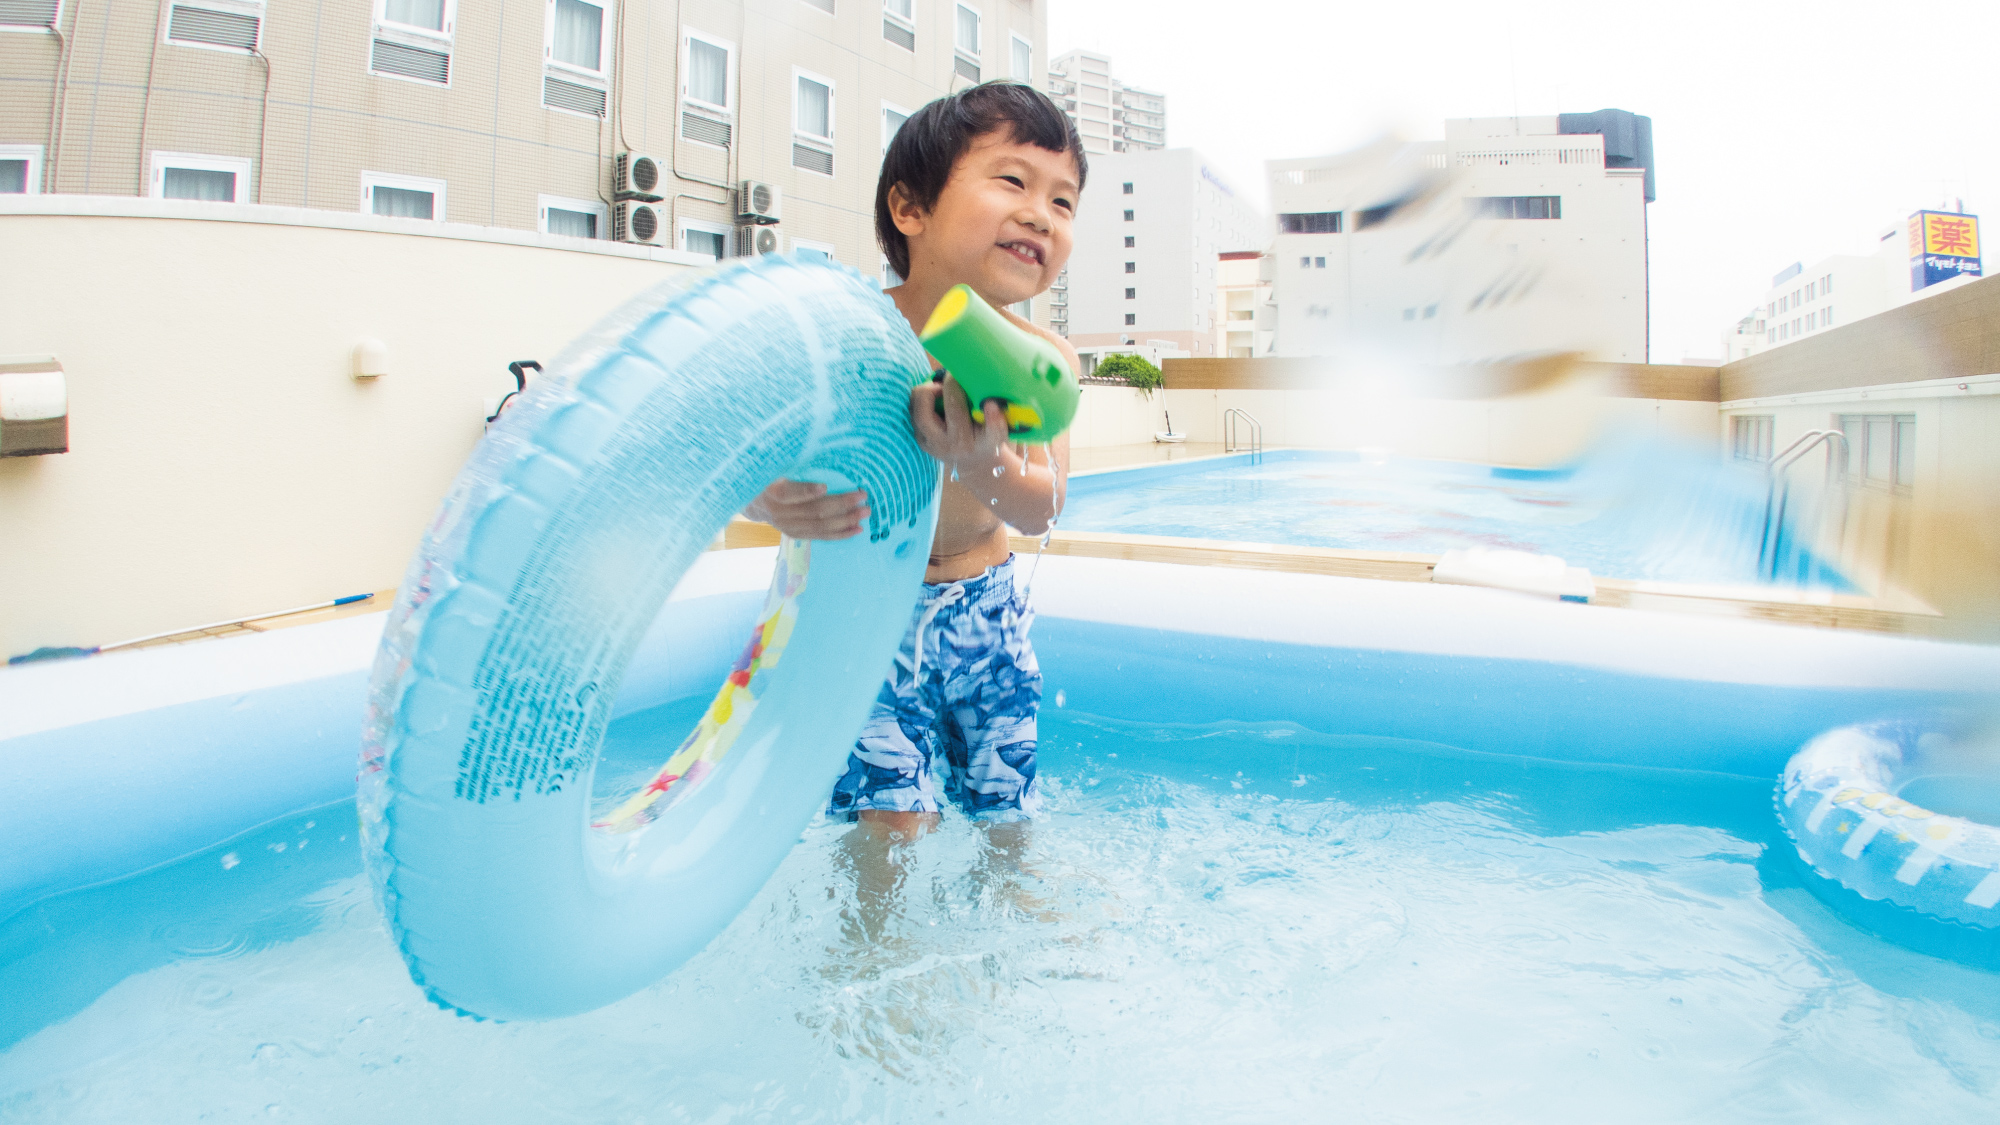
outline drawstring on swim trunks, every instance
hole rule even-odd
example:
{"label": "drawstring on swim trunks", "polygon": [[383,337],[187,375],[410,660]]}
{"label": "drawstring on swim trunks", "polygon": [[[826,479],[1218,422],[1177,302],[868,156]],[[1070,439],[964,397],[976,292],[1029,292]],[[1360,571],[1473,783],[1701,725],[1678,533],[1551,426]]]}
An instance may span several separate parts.
{"label": "drawstring on swim trunks", "polygon": [[946,585],[936,596],[925,601],[925,607],[918,624],[914,647],[913,682],[921,684],[921,669],[924,652],[925,633],[939,611],[962,600],[966,592],[963,581]]}

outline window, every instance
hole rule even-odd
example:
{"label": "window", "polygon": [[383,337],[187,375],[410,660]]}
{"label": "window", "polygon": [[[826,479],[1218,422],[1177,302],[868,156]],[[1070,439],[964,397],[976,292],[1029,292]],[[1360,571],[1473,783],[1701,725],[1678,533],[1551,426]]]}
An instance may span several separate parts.
{"label": "window", "polygon": [[679,224],[679,231],[677,241],[680,248],[693,253],[707,255],[719,260],[727,257],[731,234],[731,227],[721,224],[683,218]]}
{"label": "window", "polygon": [[157,151],[151,154],[151,193],[154,198],[233,203],[246,202],[252,163],[248,159]]}
{"label": "window", "polygon": [[1122,185],[1122,194],[1129,195],[1134,194],[1134,183],[1125,181]]}
{"label": "window", "polygon": [[374,20],[369,69],[372,74],[448,86],[455,19],[455,0],[374,0]]}
{"label": "window", "polygon": [[832,150],[834,110],[832,81],[794,68],[794,121],[793,166],[824,175],[832,175],[834,163]]}
{"label": "window", "polygon": [[885,154],[894,137],[910,116],[910,112],[885,101],[882,108],[882,149]]}
{"label": "window", "polygon": [[589,0],[547,0],[545,39],[545,60],[549,65],[562,68],[602,81],[606,77],[610,52],[609,35],[615,21],[603,5]]}
{"label": "window", "polygon": [[1832,289],[1832,276],[1829,274],[1822,277],[1820,285],[1822,294],[1829,294]]}
{"label": "window", "polygon": [[1310,256],[1302,256],[1300,259],[1300,265],[1302,269],[1306,268],[1310,268],[1311,264]]}
{"label": "window", "polygon": [[1124,246],[1127,248],[1135,248],[1136,237],[1127,235],[1124,239]]}
{"label": "window", "polygon": [[1809,284],[1805,287],[1804,294],[1804,299],[1808,302],[1815,300],[1816,284]]}
{"label": "window", "polygon": [[361,173],[363,212],[380,216],[445,221],[445,180],[370,172]]}
{"label": "window", "polygon": [[683,96],[688,100],[715,111],[726,112],[731,108],[730,89],[731,65],[735,49],[729,44],[690,32],[685,38],[684,75]]}
{"label": "window", "polygon": [[1544,219],[1559,220],[1561,216],[1561,200],[1559,196],[1519,196],[1515,197],[1472,197],[1467,200],[1468,207],[1480,218],[1504,219]]}
{"label": "window", "polygon": [[1123,212],[1124,221],[1130,222],[1135,220],[1135,211],[1128,209]]}
{"label": "window", "polygon": [[978,12],[963,5],[956,5],[955,12],[954,48],[959,52],[976,59],[981,53],[980,45],[981,17]]}
{"label": "window", "polygon": [[1735,459],[1759,462],[1768,462],[1772,455],[1773,444],[1772,440],[1774,416],[1766,415],[1739,415],[1731,418],[1731,435],[1732,451]]}
{"label": "window", "polygon": [[1130,300],[1136,298],[1136,288],[1127,287],[1124,291],[1125,299]]}
{"label": "window", "polygon": [[796,77],[796,89],[794,127],[795,133],[830,143],[832,135],[832,81],[798,73]]}
{"label": "window", "polygon": [[41,191],[43,148],[39,145],[0,145],[0,194],[37,194]]}
{"label": "window", "polygon": [[1326,257],[1315,257],[1314,262],[1314,268],[1318,269],[1322,269],[1326,268]]}
{"label": "window", "polygon": [[[1033,71],[1033,52],[1032,43],[1018,35],[1010,35],[1011,76],[1020,81],[1032,84],[1035,78]],[[1024,319],[1030,318],[1024,315]]]}
{"label": "window", "polygon": [[835,10],[835,0],[804,0],[807,4],[829,14],[833,14]]}
{"label": "window", "polygon": [[0,5],[0,30],[24,30],[39,31],[57,26],[60,13],[60,0],[12,0]]}
{"label": "window", "polygon": [[1852,482],[1906,492],[1912,487],[1914,474],[1915,414],[1841,415],[1837,425],[1848,440],[1846,473]]}
{"label": "window", "polygon": [[834,247],[827,243],[796,238],[791,238],[791,249],[795,256],[831,262],[836,260]]}
{"label": "window", "polygon": [[1124,272],[1130,274],[1136,272],[1136,262],[1129,262],[1124,263]]}
{"label": "window", "polygon": [[1291,213],[1279,215],[1280,231],[1284,233],[1341,233],[1343,228],[1342,212],[1327,212],[1325,213]]}
{"label": "window", "polygon": [[608,210],[602,202],[547,195],[538,195],[538,206],[541,231],[549,234],[588,239],[604,238],[610,229]]}
{"label": "window", "polygon": [[198,4],[173,4],[169,10],[164,32],[167,42],[178,45],[242,52],[255,52],[259,45],[264,12],[263,0],[214,0]]}
{"label": "window", "polygon": [[1128,313],[1125,316],[1124,323],[1129,326],[1136,324],[1136,314]]}
{"label": "window", "polygon": [[546,0],[543,102],[545,107],[602,119],[608,112],[608,70],[611,53],[610,33],[615,21],[603,4],[589,0]]}
{"label": "window", "polygon": [[1833,311],[1830,305],[1823,308],[1820,313],[1822,326],[1830,326],[1833,319]]}

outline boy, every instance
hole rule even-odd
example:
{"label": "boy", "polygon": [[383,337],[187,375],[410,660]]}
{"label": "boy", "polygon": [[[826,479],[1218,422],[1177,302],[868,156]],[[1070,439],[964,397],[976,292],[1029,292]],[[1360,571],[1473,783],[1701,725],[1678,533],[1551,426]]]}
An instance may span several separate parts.
{"label": "boy", "polygon": [[[1000,400],[988,400],[984,426],[972,422],[966,397],[948,374],[911,392],[910,411],[917,442],[947,470],[919,611],[831,799],[830,814],[858,821],[857,834],[881,846],[934,825],[947,799],[982,821],[1005,824],[1031,818],[1040,804],[1035,778],[1036,719],[1042,682],[1027,633],[1032,614],[1015,584],[1006,524],[1030,535],[1042,533],[1060,512],[1068,438],[1056,439],[1054,453],[1009,447]],[[902,284],[886,292],[916,331],[950,287],[965,282],[998,310],[1046,291],[1071,251],[1073,214],[1086,174],[1086,160],[1074,125],[1047,97],[1027,86],[990,82],[932,102],[905,121],[884,158],[876,199],[877,237]],[[857,534],[869,514],[865,494],[826,495],[821,485],[779,480],[745,512],[795,538],[838,539]],[[1018,326],[1052,340],[1076,368],[1078,359],[1067,342],[1006,313]],[[1020,844],[1017,828],[995,841],[1010,850]]]}

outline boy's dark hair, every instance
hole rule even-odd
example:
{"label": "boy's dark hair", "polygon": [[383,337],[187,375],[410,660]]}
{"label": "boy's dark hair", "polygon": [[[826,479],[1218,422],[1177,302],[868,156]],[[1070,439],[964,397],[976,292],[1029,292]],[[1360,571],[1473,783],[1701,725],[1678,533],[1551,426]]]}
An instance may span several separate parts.
{"label": "boy's dark hair", "polygon": [[978,136],[1007,126],[1014,141],[1069,155],[1076,163],[1079,194],[1087,175],[1087,162],[1079,134],[1072,120],[1043,93],[1018,82],[990,81],[932,101],[908,118],[893,137],[884,159],[876,193],[875,216],[878,240],[898,278],[908,277],[909,253],[906,236],[896,228],[889,206],[889,190],[900,182],[907,196],[926,212],[935,205],[956,163]]}

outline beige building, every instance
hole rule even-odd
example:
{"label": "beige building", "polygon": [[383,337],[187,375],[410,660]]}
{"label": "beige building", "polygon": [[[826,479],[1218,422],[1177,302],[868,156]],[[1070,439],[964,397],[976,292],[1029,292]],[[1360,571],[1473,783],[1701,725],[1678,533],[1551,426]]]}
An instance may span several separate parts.
{"label": "beige building", "polygon": [[1077,123],[1087,154],[1103,154],[1159,150],[1166,147],[1166,98],[1160,93],[1127,85],[1113,76],[1110,58],[1094,52],[1071,51],[1048,63],[1048,91]]}
{"label": "beige building", "polygon": [[[0,108],[0,191],[112,194],[308,207],[655,243],[719,255],[776,250],[823,252],[872,274],[882,269],[871,226],[874,185],[887,139],[911,111],[944,92],[997,76],[1030,79],[1045,56],[1046,0],[692,0],[671,4],[602,0],[166,0],[155,7],[83,4],[78,0],[10,0],[0,6],[0,72],[9,79]],[[745,181],[776,189],[739,199]],[[621,201],[621,186],[658,199]],[[620,184],[620,166],[631,166],[637,180]]]}

